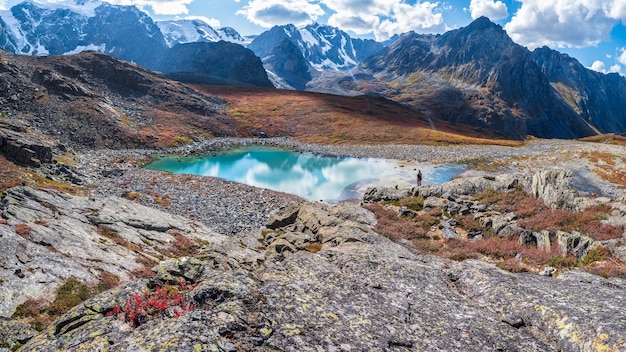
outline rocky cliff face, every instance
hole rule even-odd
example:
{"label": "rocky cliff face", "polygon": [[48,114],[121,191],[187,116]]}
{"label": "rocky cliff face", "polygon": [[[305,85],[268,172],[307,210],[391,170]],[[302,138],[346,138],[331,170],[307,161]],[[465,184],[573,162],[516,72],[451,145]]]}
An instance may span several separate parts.
{"label": "rocky cliff face", "polygon": [[302,90],[306,90],[306,84],[310,81],[312,77],[310,73],[308,63],[297,46],[289,40],[285,38],[280,44],[276,45],[268,55],[264,59],[264,67],[269,70],[270,74],[276,81],[274,85],[281,88]]}
{"label": "rocky cliff face", "polygon": [[612,73],[607,75],[586,69],[576,60],[565,54],[544,47],[532,51],[532,58],[548,78],[551,84],[559,94],[571,107],[577,113],[591,125],[603,133],[619,133],[626,130],[626,122],[622,107],[625,102],[626,80],[618,74]]}
{"label": "rocky cliff face", "polygon": [[250,50],[239,45],[222,41],[215,43],[190,43],[177,45],[152,60],[147,66],[157,71],[167,73],[168,77],[190,83],[201,84],[250,86],[273,87],[263,67],[260,59]]}
{"label": "rocky cliff face", "polygon": [[[268,71],[276,76],[276,81],[288,83],[286,88],[304,89],[313,76],[325,71],[346,71],[358,65],[364,58],[368,57],[381,50],[385,45],[371,40],[353,39],[346,33],[334,27],[316,24],[312,24],[299,29],[292,25],[276,26],[256,37],[248,46],[255,54],[263,59],[264,65]],[[294,58],[303,62],[294,67]],[[291,43],[289,46],[285,40]]]}

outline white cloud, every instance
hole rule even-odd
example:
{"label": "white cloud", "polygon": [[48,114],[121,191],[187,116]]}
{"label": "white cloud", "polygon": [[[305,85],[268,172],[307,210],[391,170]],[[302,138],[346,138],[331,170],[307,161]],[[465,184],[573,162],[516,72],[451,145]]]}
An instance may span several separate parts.
{"label": "white cloud", "polygon": [[0,11],[7,10],[7,1],[5,0],[0,0]]}
{"label": "white cloud", "polygon": [[[606,74],[609,73],[615,73],[622,74],[622,66],[618,63],[609,67],[607,71],[605,63],[599,60],[596,60],[589,69]],[[624,57],[624,61],[619,60],[621,64],[626,64],[626,55],[622,53],[622,57]]]}
{"label": "white cloud", "polygon": [[293,24],[297,26],[301,26],[309,24],[316,21],[319,17],[326,14],[320,5],[308,0],[251,0],[243,9],[238,11],[237,14],[242,14],[252,23],[268,28],[277,25]]}
{"label": "white cloud", "polygon": [[626,48],[622,48],[621,50],[621,54],[620,55],[617,59],[618,62],[622,64],[626,65]]}
{"label": "white cloud", "polygon": [[607,73],[606,68],[606,66],[604,62],[597,60],[596,61],[595,60],[590,68],[591,70],[603,73]]}
{"label": "white cloud", "polygon": [[373,29],[378,27],[380,23],[379,17],[372,15],[363,15],[357,16],[350,14],[344,14],[334,13],[328,20],[328,24],[332,26],[341,28],[343,30],[348,30],[360,35],[371,33]]}
{"label": "white cloud", "polygon": [[508,9],[506,5],[501,1],[487,0],[471,0],[469,7],[470,13],[472,18],[476,19],[482,16],[486,16],[492,20],[496,20],[501,19],[508,17]]}
{"label": "white cloud", "polygon": [[621,71],[622,67],[618,64],[614,64],[616,65],[612,65],[609,70],[610,73],[617,73],[621,75],[622,73]]}
{"label": "white cloud", "polygon": [[576,47],[584,47],[596,45],[602,41],[609,38],[612,28],[618,24],[620,20],[626,21],[626,1],[620,0],[518,0],[523,4],[513,17],[510,22],[505,25],[505,29],[513,40],[532,49],[546,45],[553,48]]}
{"label": "white cloud", "polygon": [[326,6],[335,13],[327,20],[330,25],[346,30],[350,30],[358,34],[374,33],[377,40],[385,40],[396,34],[414,31],[421,33],[439,33],[447,30],[441,13],[444,9],[436,2],[418,2],[411,4],[404,0],[319,0]]}

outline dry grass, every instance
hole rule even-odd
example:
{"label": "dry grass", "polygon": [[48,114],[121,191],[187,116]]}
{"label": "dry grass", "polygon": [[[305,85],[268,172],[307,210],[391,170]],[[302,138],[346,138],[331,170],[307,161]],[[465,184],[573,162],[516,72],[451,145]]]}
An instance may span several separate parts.
{"label": "dry grass", "polygon": [[613,154],[606,152],[596,151],[588,152],[586,151],[581,154],[581,157],[588,159],[593,166],[592,171],[604,180],[611,182],[622,187],[622,188],[626,187],[626,156]]}
{"label": "dry grass", "polygon": [[51,189],[74,195],[78,195],[85,196],[89,194],[90,190],[86,187],[76,186],[66,183],[51,180],[36,172],[28,168],[19,166],[12,162],[7,160],[5,156],[0,155],[0,194],[9,188],[14,187],[19,185],[23,185],[35,188],[40,188]]}
{"label": "dry grass", "polygon": [[602,262],[597,262],[585,268],[586,271],[596,275],[601,276],[605,278],[615,277],[619,278],[626,279],[626,267],[623,263],[619,263],[614,260],[609,260]]}
{"label": "dry grass", "polygon": [[28,238],[29,234],[30,236],[31,229],[28,225],[20,223],[15,225],[15,232],[19,235],[25,238]]}
{"label": "dry grass", "polygon": [[611,134],[604,134],[602,135],[592,136],[580,139],[581,141],[599,143],[611,144],[622,145],[626,145],[626,136]]}
{"label": "dry grass", "polygon": [[398,218],[396,211],[385,209],[381,204],[371,204],[366,207],[375,214],[378,220],[378,221],[375,227],[375,231],[393,240],[412,240],[418,238],[426,238],[428,233],[428,229],[417,225],[418,222],[410,218]]}
{"label": "dry grass", "polygon": [[237,121],[237,133],[241,136],[254,136],[261,130],[272,136],[288,136],[305,142],[331,144],[343,143],[348,144],[433,144],[437,145],[458,144],[478,144],[520,146],[522,142],[505,140],[479,132],[472,127],[456,125],[440,120],[429,120],[420,113],[409,109],[402,105],[383,98],[368,96],[347,97],[307,92],[240,87],[193,86],[207,95],[217,96],[228,101],[229,114]]}
{"label": "dry grass", "polygon": [[175,257],[192,256],[198,253],[200,246],[195,242],[182,234],[178,231],[171,231],[170,233],[174,238],[170,249],[166,251],[169,256]]}

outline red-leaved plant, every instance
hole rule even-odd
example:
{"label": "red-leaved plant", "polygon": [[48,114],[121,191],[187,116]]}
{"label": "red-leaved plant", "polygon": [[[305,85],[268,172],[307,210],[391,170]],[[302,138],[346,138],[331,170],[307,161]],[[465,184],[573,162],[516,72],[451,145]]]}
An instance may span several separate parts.
{"label": "red-leaved plant", "polygon": [[175,285],[156,286],[154,290],[146,289],[141,293],[131,295],[123,308],[119,306],[114,306],[107,316],[116,316],[125,321],[137,327],[146,322],[159,316],[168,310],[170,310],[173,317],[178,318],[194,308],[194,304],[188,301],[188,293],[192,291],[197,287],[198,283],[192,285],[186,284],[182,279]]}

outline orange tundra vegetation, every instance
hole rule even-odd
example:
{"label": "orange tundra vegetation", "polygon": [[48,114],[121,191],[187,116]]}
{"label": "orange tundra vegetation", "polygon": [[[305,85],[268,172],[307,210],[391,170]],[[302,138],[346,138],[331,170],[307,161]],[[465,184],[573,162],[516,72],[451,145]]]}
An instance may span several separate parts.
{"label": "orange tundra vegetation", "polygon": [[[600,245],[594,246],[582,260],[578,261],[571,255],[563,256],[554,242],[551,251],[520,243],[519,234],[509,237],[498,237],[471,216],[456,216],[458,223],[458,229],[464,232],[480,231],[483,238],[471,239],[442,239],[434,231],[444,215],[442,207],[418,211],[415,217],[400,216],[393,204],[373,203],[365,207],[373,212],[378,220],[374,229],[379,233],[420,253],[437,255],[454,260],[483,259],[494,262],[501,268],[513,272],[538,271],[547,265],[563,270],[580,267],[590,272],[601,276],[626,278],[626,265],[613,256],[612,250],[608,247]],[[539,199],[533,197],[519,188],[509,192],[484,191],[473,198],[483,204],[487,204],[494,210],[504,213],[512,212],[519,218],[517,223],[520,227],[536,231],[578,231],[598,241],[622,238],[624,227],[615,227],[601,222],[612,209],[607,206],[595,206],[579,212],[560,209],[554,210],[549,208]]]}
{"label": "orange tundra vegetation", "polygon": [[498,135],[488,135],[472,127],[452,124],[438,119],[427,119],[424,115],[385,98],[369,96],[350,97],[308,92],[249,87],[200,86],[194,84],[194,88],[208,95],[220,97],[228,101],[228,111],[237,122],[237,133],[241,136],[254,136],[261,130],[271,137],[286,136],[305,142],[331,144],[339,143],[352,144],[432,144],[436,145],[453,144],[482,144],[520,146],[523,142],[500,139]]}

